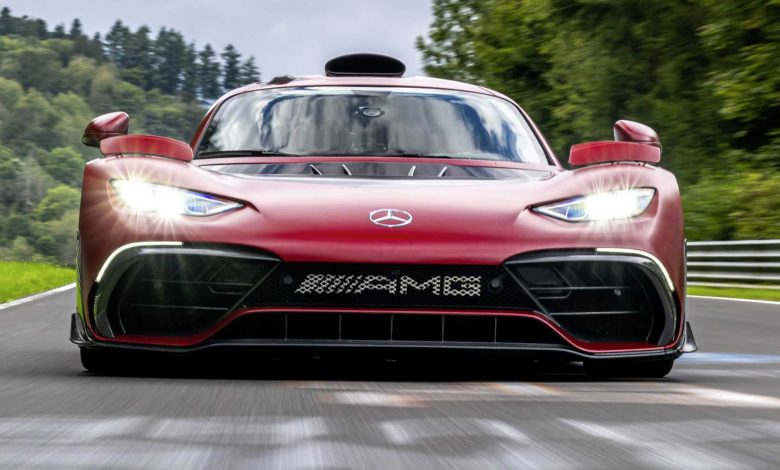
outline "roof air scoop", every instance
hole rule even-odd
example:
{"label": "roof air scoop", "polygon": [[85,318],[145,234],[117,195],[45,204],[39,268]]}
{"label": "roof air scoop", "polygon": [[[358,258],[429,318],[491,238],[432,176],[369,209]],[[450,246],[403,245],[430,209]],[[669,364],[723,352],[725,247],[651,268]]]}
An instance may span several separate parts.
{"label": "roof air scoop", "polygon": [[385,55],[365,53],[359,53],[340,56],[332,59],[326,63],[325,70],[327,76],[339,77],[340,76],[369,76],[392,77],[402,77],[406,69],[405,65],[397,59]]}

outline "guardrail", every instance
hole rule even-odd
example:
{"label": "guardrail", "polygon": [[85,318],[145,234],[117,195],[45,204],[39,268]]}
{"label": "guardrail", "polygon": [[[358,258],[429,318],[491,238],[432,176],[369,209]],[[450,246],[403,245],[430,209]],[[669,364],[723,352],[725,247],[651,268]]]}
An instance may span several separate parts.
{"label": "guardrail", "polygon": [[720,287],[742,287],[776,289],[780,289],[780,239],[772,240],[724,241],[703,241],[687,243],[687,264],[688,268],[687,277],[689,285]]}

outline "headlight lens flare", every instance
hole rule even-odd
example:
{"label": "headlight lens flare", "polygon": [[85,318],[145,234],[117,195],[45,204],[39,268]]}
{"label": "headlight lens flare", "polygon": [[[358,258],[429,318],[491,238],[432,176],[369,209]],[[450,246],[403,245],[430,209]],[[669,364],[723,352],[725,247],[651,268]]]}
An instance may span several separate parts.
{"label": "headlight lens flare", "polygon": [[221,199],[205,194],[173,187],[130,180],[112,180],[111,185],[123,205],[130,211],[141,214],[150,214],[154,213],[164,217],[170,217],[179,215],[194,216],[209,216],[241,207],[240,203]]}
{"label": "headlight lens flare", "polygon": [[643,213],[649,206],[655,194],[655,190],[651,188],[638,188],[591,194],[593,195],[581,196],[547,205],[536,207],[534,210],[545,215],[570,222],[606,221],[633,218]]}

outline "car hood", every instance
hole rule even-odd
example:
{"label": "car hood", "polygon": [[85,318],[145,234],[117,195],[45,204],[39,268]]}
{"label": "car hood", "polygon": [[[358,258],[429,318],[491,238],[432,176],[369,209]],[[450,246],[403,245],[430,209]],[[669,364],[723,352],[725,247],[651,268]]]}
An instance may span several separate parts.
{"label": "car hood", "polygon": [[[288,232],[286,236],[347,239],[400,240],[407,238],[446,240],[449,235],[484,241],[515,223],[516,219],[532,200],[534,180],[451,180],[395,180],[340,178],[269,178],[252,182],[253,189],[247,199],[268,223]],[[389,227],[378,219],[388,215],[402,218],[405,223]],[[395,214],[386,214],[391,209]]]}
{"label": "car hood", "polygon": [[[112,241],[112,245],[142,240],[176,240],[195,243],[238,244],[261,248],[287,261],[378,263],[495,264],[519,253],[541,250],[603,247],[640,246],[649,243],[654,232],[677,226],[675,207],[679,207],[677,187],[671,174],[657,168],[630,164],[598,166],[571,171],[560,171],[548,168],[535,178],[510,178],[502,179],[429,177],[425,178],[337,176],[320,175],[290,176],[239,175],[213,171],[205,165],[184,164],[144,157],[125,157],[118,160],[103,159],[90,164],[86,181],[87,194],[106,199],[106,180],[138,175],[148,181],[197,191],[243,202],[245,208],[208,217],[187,217],[163,224],[143,223],[137,218],[120,218],[117,222],[127,235]],[[655,201],[642,216],[627,222],[604,225],[564,222],[532,211],[535,206],[597,191],[645,186],[659,188]],[[398,227],[388,227],[372,223],[370,213],[394,208],[411,214],[411,223]]]}

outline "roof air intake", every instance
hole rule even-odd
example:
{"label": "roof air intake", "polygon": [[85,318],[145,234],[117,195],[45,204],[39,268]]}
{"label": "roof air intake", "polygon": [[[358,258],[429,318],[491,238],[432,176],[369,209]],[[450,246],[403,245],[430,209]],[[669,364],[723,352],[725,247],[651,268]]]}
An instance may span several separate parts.
{"label": "roof air intake", "polygon": [[326,76],[367,76],[402,77],[406,69],[405,65],[400,61],[394,58],[388,56],[377,54],[362,53],[339,56],[328,61],[325,67]]}

